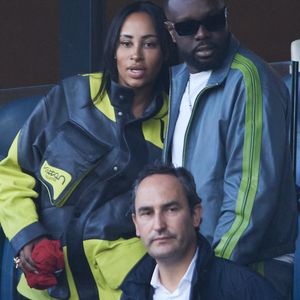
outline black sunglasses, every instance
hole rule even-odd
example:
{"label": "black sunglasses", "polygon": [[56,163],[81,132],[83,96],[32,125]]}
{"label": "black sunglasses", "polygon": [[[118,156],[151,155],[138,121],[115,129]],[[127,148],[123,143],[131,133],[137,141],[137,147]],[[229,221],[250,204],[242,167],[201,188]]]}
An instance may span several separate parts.
{"label": "black sunglasses", "polygon": [[211,31],[216,31],[224,29],[226,25],[227,12],[227,8],[225,6],[219,13],[205,18],[200,21],[198,20],[189,20],[177,23],[173,23],[169,21],[165,23],[170,26],[170,25],[174,28],[178,35],[183,36],[188,36],[195,35],[199,29],[200,25],[201,26],[205,27],[206,30]]}

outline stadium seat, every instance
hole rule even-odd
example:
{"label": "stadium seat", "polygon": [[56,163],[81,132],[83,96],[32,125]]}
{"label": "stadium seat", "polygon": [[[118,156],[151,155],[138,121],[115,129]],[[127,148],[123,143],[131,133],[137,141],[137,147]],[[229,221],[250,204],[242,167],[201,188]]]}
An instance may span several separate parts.
{"label": "stadium seat", "polygon": [[[1,139],[0,148],[0,160],[4,158],[7,154],[9,147],[17,133],[36,105],[41,98],[41,96],[33,96],[22,99],[14,100],[0,107],[0,135]],[[13,264],[13,251],[0,226],[0,261],[1,265],[0,272],[0,300],[16,300],[20,299],[16,290],[16,287],[19,275]]]}

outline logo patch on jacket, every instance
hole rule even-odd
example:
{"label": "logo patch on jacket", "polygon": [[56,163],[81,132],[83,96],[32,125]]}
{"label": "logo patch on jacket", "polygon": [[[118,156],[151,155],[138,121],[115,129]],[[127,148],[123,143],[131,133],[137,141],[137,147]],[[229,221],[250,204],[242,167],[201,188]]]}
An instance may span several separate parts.
{"label": "logo patch on jacket", "polygon": [[40,171],[41,175],[42,178],[52,187],[53,191],[53,200],[56,200],[59,196],[64,190],[70,182],[72,178],[70,174],[65,171],[55,167],[49,165],[47,161],[45,161],[42,166]]}

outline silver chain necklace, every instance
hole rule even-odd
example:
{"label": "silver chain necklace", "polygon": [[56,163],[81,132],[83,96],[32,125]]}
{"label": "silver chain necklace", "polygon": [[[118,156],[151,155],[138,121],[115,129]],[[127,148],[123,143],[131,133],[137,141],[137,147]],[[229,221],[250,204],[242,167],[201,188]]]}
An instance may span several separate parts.
{"label": "silver chain necklace", "polygon": [[191,112],[193,108],[193,106],[190,93],[190,87],[191,77],[189,74],[189,79],[187,85],[188,83],[188,103],[190,110]]}

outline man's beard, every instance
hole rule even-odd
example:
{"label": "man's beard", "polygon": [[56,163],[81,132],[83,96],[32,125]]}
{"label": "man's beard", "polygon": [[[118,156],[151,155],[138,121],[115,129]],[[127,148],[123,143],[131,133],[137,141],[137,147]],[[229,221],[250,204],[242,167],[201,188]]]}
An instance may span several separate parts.
{"label": "man's beard", "polygon": [[222,56],[218,51],[218,55],[215,58],[214,60],[205,62],[206,61],[199,61],[195,56],[195,51],[191,53],[186,52],[184,50],[180,51],[180,56],[181,58],[186,64],[199,72],[204,71],[217,69],[222,63],[223,62],[224,52],[222,52]]}
{"label": "man's beard", "polygon": [[222,65],[226,55],[229,44],[229,38],[228,38],[222,48],[218,48],[218,50],[215,55],[214,59],[206,62],[207,61],[200,61],[196,58],[196,54],[197,50],[196,49],[191,52],[192,53],[184,51],[186,50],[179,49],[180,56],[182,60],[183,61],[190,67],[195,71],[200,72],[202,71],[215,70],[217,69]]}

